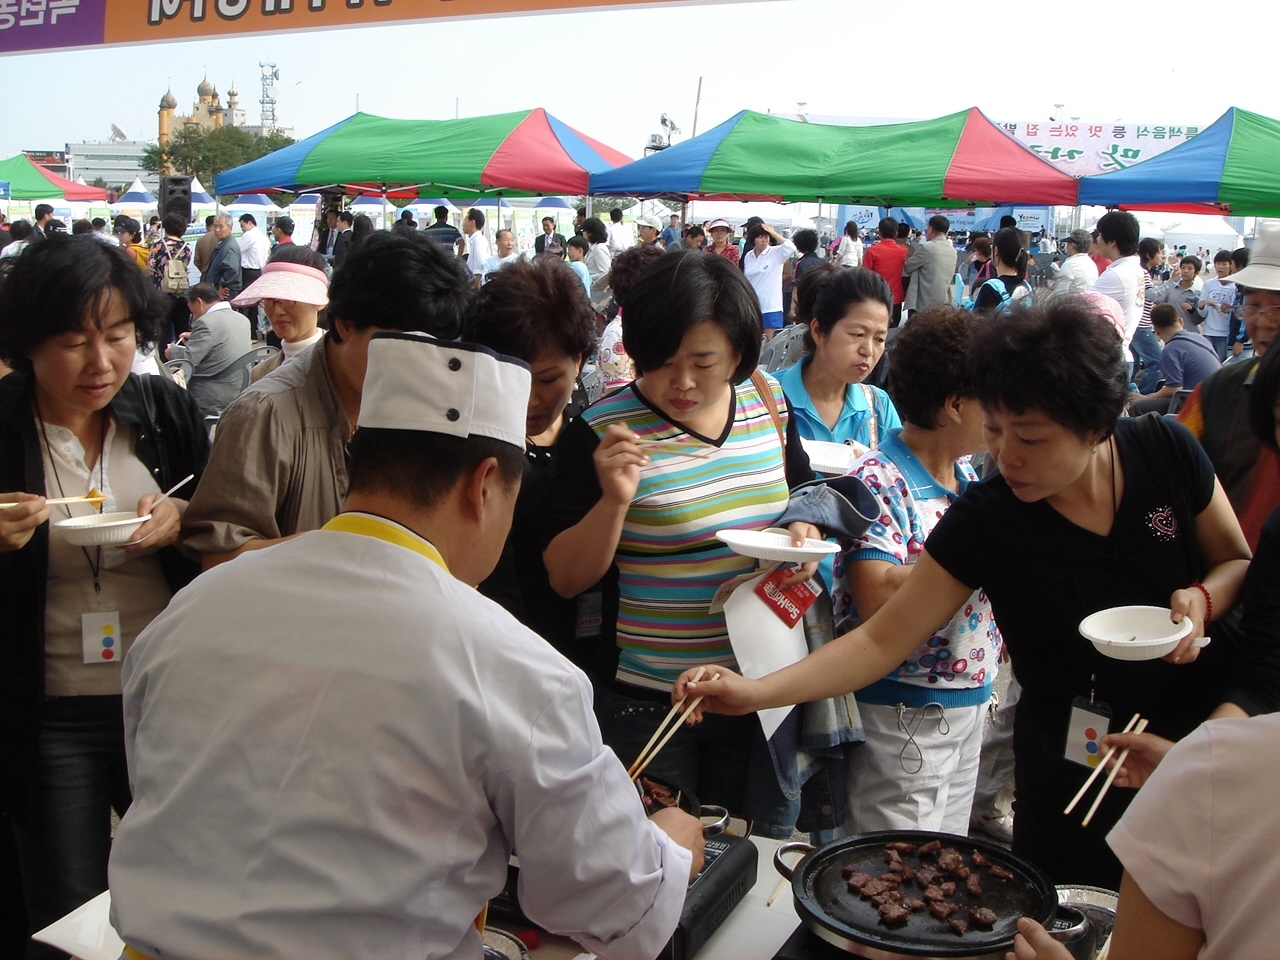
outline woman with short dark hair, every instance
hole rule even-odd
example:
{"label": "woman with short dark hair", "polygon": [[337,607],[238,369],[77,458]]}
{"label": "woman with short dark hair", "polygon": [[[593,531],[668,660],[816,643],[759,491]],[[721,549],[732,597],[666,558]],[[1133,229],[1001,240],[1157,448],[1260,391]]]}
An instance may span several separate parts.
{"label": "woman with short dark hair", "polygon": [[492,598],[576,663],[587,662],[589,648],[598,642],[598,634],[584,635],[579,629],[577,600],[560,598],[550,586],[542,558],[544,522],[560,494],[556,481],[557,440],[583,409],[574,397],[578,375],[595,346],[595,317],[576,274],[561,259],[544,257],[532,262],[518,260],[508,264],[480,288],[465,338],[527,363],[532,374],[526,425],[525,471],[504,553],[493,573],[478,586],[482,593]]}
{"label": "woman with short dark hair", "polygon": [[[1069,296],[1032,308],[994,314],[978,323],[967,361],[973,392],[983,405],[985,445],[1002,472],[968,488],[934,527],[908,579],[869,620],[794,666],[754,682],[725,672],[717,682],[677,683],[672,696],[708,695],[702,707],[733,713],[828,697],[867,687],[887,675],[982,589],[990,602],[1023,690],[1015,721],[1016,803],[1013,850],[1043,868],[1057,883],[1091,883],[1115,890],[1122,871],[1103,840],[1131,797],[1110,791],[1088,830],[1061,814],[1087,773],[1087,738],[1080,731],[1124,723],[1136,713],[1150,720],[1151,731],[1178,740],[1207,717],[1242,716],[1280,708],[1280,648],[1254,645],[1246,656],[1224,641],[1199,649],[1191,644],[1235,606],[1251,553],[1208,458],[1184,427],[1161,419],[1119,420],[1127,396],[1128,368],[1113,326],[1083,301]],[[1135,603],[1170,609],[1170,633],[1188,619],[1192,629],[1165,660],[1135,661],[1107,658],[1077,633],[1080,620],[1099,610]]]}
{"label": "woman with short dark hair", "polygon": [[[0,800],[13,817],[31,931],[38,930],[106,889],[111,810],[123,814],[131,800],[124,751],[120,664],[137,635],[198,570],[176,550],[182,512],[194,483],[179,489],[174,499],[158,502],[162,491],[204,468],[208,444],[202,416],[188,393],[166,378],[130,374],[135,350],[154,337],[164,303],[128,254],[88,237],[52,237],[24,252],[0,283],[0,356],[16,370],[0,381],[0,528],[0,603],[5,619],[6,669],[0,673],[0,705],[6,730],[0,764]],[[54,522],[104,511],[148,517],[124,546],[73,546]],[[94,487],[105,500],[49,506],[45,498],[83,496]]]}
{"label": "woman with short dark hair", "polygon": [[[753,376],[760,350],[761,327],[758,301],[741,272],[724,258],[689,250],[660,256],[629,288],[623,315],[623,339],[639,379],[590,406],[562,435],[557,468],[557,502],[550,523],[544,558],[552,587],[564,598],[575,598],[604,578],[602,640],[590,670],[597,684],[596,706],[605,739],[626,762],[634,759],[665,713],[669,686],[687,661],[735,664],[723,613],[708,608],[722,583],[755,569],[755,561],[733,552],[715,536],[724,527],[758,530],[775,524],[786,506],[790,486],[813,477],[780,388],[762,375]],[[707,801],[742,811],[756,720],[718,720],[714,729],[679,732],[649,768]]]}

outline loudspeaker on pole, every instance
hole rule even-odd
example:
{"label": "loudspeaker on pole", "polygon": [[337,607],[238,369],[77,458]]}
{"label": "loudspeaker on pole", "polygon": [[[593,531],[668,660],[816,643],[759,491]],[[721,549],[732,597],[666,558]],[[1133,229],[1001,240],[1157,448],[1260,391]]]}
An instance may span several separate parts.
{"label": "loudspeaker on pole", "polygon": [[191,201],[191,176],[162,176],[159,181],[159,191],[157,197],[158,215],[162,218],[171,213],[179,213],[190,222],[192,212]]}

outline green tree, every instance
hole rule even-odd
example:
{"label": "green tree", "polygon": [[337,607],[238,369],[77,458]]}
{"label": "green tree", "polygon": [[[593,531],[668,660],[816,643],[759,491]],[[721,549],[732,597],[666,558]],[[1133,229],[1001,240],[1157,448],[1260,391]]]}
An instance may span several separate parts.
{"label": "green tree", "polygon": [[177,173],[198,177],[208,189],[214,186],[217,174],[249,162],[293,143],[293,139],[275,132],[258,138],[237,127],[222,127],[208,132],[197,127],[185,127],[173,136],[164,150],[157,144],[145,148],[141,163],[144,170],[159,174],[164,172],[167,162]]}

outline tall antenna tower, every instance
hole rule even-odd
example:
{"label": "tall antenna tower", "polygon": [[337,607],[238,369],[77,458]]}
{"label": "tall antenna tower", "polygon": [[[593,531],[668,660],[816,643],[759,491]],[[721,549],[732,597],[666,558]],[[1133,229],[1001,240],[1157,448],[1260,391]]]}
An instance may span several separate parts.
{"label": "tall antenna tower", "polygon": [[261,111],[261,125],[265,130],[277,127],[277,117],[275,113],[277,89],[275,82],[281,78],[276,63],[260,62],[262,92],[260,101]]}

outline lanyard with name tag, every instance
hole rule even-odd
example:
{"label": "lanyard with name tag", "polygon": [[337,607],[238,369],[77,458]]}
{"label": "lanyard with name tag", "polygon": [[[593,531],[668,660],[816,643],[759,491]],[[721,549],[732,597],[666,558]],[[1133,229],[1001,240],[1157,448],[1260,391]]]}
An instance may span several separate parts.
{"label": "lanyard with name tag", "polygon": [[1068,731],[1064,751],[1065,759],[1093,769],[1101,762],[1101,739],[1108,733],[1113,711],[1108,704],[1095,700],[1092,691],[1089,697],[1077,696],[1072,703]]}

